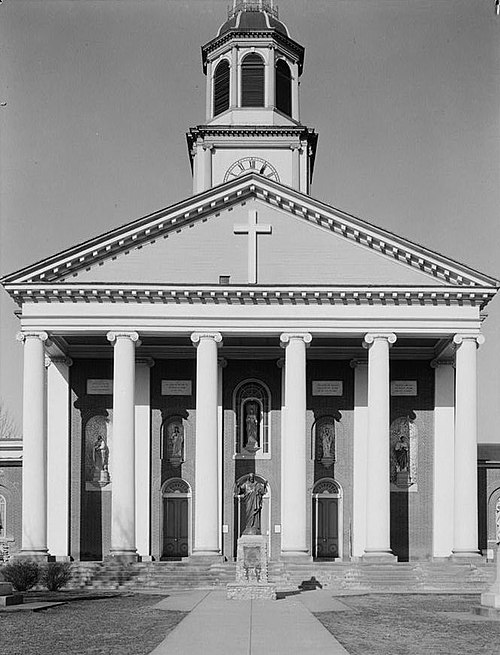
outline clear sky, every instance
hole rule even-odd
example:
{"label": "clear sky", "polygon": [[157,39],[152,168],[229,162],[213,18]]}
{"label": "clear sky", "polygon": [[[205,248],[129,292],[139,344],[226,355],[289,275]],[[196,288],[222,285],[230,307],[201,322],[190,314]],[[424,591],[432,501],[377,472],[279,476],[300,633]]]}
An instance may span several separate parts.
{"label": "clear sky", "polygon": [[[229,0],[5,0],[0,6],[0,103],[0,160],[1,274],[8,273],[107,230],[171,204],[191,194],[191,180],[185,138],[187,128],[204,122],[205,82],[201,67],[200,46],[211,39],[224,19]],[[280,0],[280,15],[294,38],[306,47],[306,61],[301,86],[301,120],[320,134],[312,196],[494,276],[500,278],[500,18],[495,15],[494,0]],[[489,317],[484,326],[486,344],[479,350],[479,440],[500,441],[500,298],[488,306]],[[14,340],[19,325],[12,312],[16,308],[5,293],[0,291],[0,396],[21,425],[22,345]]]}

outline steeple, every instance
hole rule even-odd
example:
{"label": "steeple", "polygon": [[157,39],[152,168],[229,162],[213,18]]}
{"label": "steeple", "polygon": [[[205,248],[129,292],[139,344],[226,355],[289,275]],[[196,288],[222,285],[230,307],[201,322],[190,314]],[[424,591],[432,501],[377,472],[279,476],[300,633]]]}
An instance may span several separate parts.
{"label": "steeple", "polygon": [[203,70],[206,76],[206,124],[192,129],[187,136],[193,170],[193,191],[197,193],[224,182],[250,170],[308,193],[312,174],[317,135],[300,123],[299,80],[303,70],[304,48],[291,38],[287,26],[279,19],[278,8],[273,0],[233,0],[227,19],[220,27],[215,37],[202,47]]}

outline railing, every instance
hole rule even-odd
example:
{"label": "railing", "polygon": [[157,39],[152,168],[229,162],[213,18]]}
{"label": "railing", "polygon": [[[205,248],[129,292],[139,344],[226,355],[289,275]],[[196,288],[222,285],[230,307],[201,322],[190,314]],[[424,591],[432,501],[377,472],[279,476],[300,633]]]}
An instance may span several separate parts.
{"label": "railing", "polygon": [[277,6],[275,4],[275,0],[233,0],[233,6],[228,8],[228,18],[232,18],[237,13],[241,11],[265,11],[270,14],[275,18],[279,17]]}

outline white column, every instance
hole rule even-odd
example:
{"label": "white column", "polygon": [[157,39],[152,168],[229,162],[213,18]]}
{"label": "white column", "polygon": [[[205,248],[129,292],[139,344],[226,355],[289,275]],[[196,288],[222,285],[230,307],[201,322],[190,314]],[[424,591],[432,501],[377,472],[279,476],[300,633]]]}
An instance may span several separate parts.
{"label": "white column", "polygon": [[454,515],[454,536],[453,555],[459,557],[473,557],[479,555],[478,546],[477,485],[477,379],[476,374],[477,358],[476,347],[485,341],[482,335],[457,335],[453,338],[456,348],[455,404],[455,442],[454,465],[455,484]]}
{"label": "white column", "polygon": [[47,461],[45,394],[45,370],[44,343],[48,338],[47,332],[22,332],[17,335],[17,339],[24,342],[23,414],[23,456],[22,479],[23,488],[22,501],[22,544],[21,555],[36,558],[46,558],[48,553],[47,542]]}
{"label": "white column", "polygon": [[435,360],[431,364],[435,371],[434,448],[433,457],[434,461],[433,490],[433,557],[442,558],[452,556],[453,539],[454,473],[454,445],[455,433],[454,360]]}
{"label": "white column", "polygon": [[213,145],[203,145],[203,178],[202,190],[206,190],[212,187],[212,155]]}
{"label": "white column", "polygon": [[47,540],[49,552],[59,560],[69,559],[70,512],[69,508],[70,462],[70,416],[69,405],[70,401],[69,368],[72,364],[72,360],[67,357],[47,357],[47,509]]}
{"label": "white column", "polygon": [[299,77],[298,64],[291,65],[292,81],[292,118],[297,121],[300,121],[299,91]]}
{"label": "white column", "polygon": [[275,102],[275,54],[274,49],[270,48],[266,65],[266,75],[265,98],[265,107],[274,107],[276,103]]}
{"label": "white column", "polygon": [[224,461],[223,456],[224,448],[223,443],[224,439],[223,430],[224,426],[223,421],[223,370],[227,365],[227,361],[223,358],[218,358],[218,373],[217,396],[218,437],[217,440],[218,462],[218,525],[219,549],[222,554],[223,550],[223,538],[222,534],[223,514],[223,489]]}
{"label": "white column", "polygon": [[142,561],[151,561],[151,541],[150,537],[151,515],[151,506],[150,502],[151,490],[151,467],[150,463],[151,443],[151,428],[150,387],[150,370],[154,363],[152,358],[136,359],[135,392],[135,484],[136,494],[135,511],[136,533],[136,545],[138,553]]}
{"label": "white column", "polygon": [[206,120],[208,121],[212,119],[213,115],[213,81],[212,77],[213,73],[213,62],[207,62],[206,81]]}
{"label": "white column", "polygon": [[113,393],[113,444],[111,464],[112,497],[111,522],[111,543],[110,554],[115,557],[136,559],[135,492],[135,349],[139,335],[136,331],[109,332],[106,337],[114,346]]}
{"label": "white column", "polygon": [[366,543],[366,513],[367,491],[367,475],[368,465],[367,452],[368,430],[368,375],[367,360],[352,360],[351,365],[354,369],[354,415],[353,438],[353,507],[352,530],[352,557],[363,557]]}
{"label": "white column", "polygon": [[282,434],[281,454],[282,460],[281,535],[281,551],[283,556],[303,556],[309,552],[306,536],[306,507],[307,501],[306,468],[307,448],[306,419],[306,346],[312,342],[312,336],[308,333],[285,333],[280,336],[281,343],[285,350],[285,396],[286,402],[284,435]]}
{"label": "white column", "polygon": [[231,57],[230,80],[230,107],[233,108],[237,106],[238,98],[238,92],[237,94],[238,86],[238,51],[237,47],[233,47],[231,51]]}
{"label": "white column", "polygon": [[300,152],[301,148],[299,144],[295,144],[290,146],[292,153],[292,187],[297,190],[300,190]]}
{"label": "white column", "polygon": [[218,368],[217,354],[218,347],[222,342],[222,335],[217,332],[196,332],[191,335],[191,340],[197,348],[196,401],[196,440],[195,455],[194,544],[193,555],[219,556],[218,487]]}
{"label": "white column", "polygon": [[365,334],[364,345],[368,350],[368,413],[367,474],[366,535],[365,558],[394,558],[390,546],[390,482],[389,459],[390,402],[389,371],[389,348],[396,340],[396,335],[392,333]]}

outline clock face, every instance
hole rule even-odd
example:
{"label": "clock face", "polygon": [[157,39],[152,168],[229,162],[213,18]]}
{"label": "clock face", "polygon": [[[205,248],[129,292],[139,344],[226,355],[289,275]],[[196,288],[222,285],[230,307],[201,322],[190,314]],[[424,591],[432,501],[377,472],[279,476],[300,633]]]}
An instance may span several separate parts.
{"label": "clock face", "polygon": [[224,181],[225,183],[247,172],[256,172],[268,178],[280,182],[277,171],[270,163],[263,159],[256,157],[245,157],[232,164],[225,174]]}

